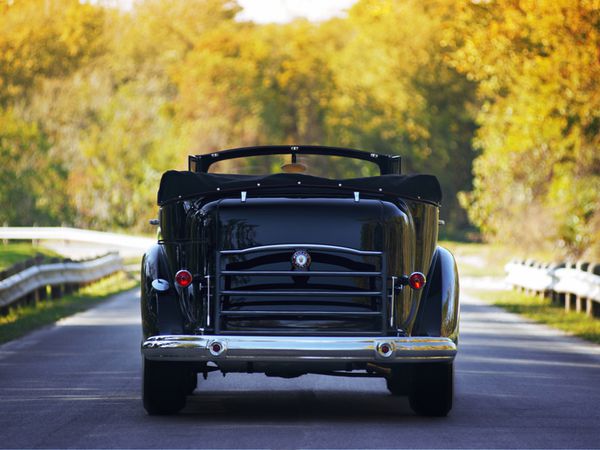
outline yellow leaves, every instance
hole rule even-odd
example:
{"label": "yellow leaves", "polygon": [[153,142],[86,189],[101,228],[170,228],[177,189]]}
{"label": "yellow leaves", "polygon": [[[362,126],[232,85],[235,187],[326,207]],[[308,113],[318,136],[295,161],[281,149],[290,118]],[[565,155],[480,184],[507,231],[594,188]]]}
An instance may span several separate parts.
{"label": "yellow leaves", "polygon": [[[474,193],[467,197],[473,219],[490,232],[517,233],[523,220],[535,220],[535,214],[523,213],[536,201],[538,213],[557,201],[587,206],[573,198],[585,183],[569,183],[568,179],[593,180],[598,171],[600,91],[598,0],[515,1],[385,0],[359,0],[346,17],[316,24],[301,19],[285,25],[259,25],[234,21],[238,6],[229,0],[149,0],[137,2],[133,11],[124,13],[76,0],[31,0],[0,4],[0,105],[23,101],[54,143],[51,155],[62,155],[71,175],[65,189],[76,203],[80,223],[142,227],[137,217],[153,206],[153,188],[162,168],[185,165],[186,154],[233,146],[294,142],[351,146],[403,154],[408,169],[435,172],[441,177],[454,218],[461,218],[452,193],[469,188],[475,113],[480,127],[475,142],[483,152],[475,165]],[[580,224],[600,223],[594,207],[590,218],[573,210]],[[554,216],[546,226],[548,233],[558,230]],[[480,102],[473,95],[476,81]],[[20,129],[28,139],[36,137]],[[126,212],[118,213],[127,200]]]}
{"label": "yellow leaves", "polygon": [[102,30],[103,12],[100,8],[82,4],[75,0],[55,0],[51,1],[29,0],[11,3],[0,17],[0,80],[7,87],[0,92],[0,104],[10,99],[28,92],[35,80],[39,78],[65,75],[84,62],[88,58],[97,54],[99,50],[97,43]]}
{"label": "yellow leaves", "polygon": [[[598,139],[600,62],[598,58],[600,31],[597,26],[600,15],[599,1],[537,1],[529,0],[516,2],[502,1],[472,6],[461,14],[455,28],[465,39],[459,40],[452,56],[454,66],[479,81],[478,92],[486,100],[477,117],[481,126],[477,133],[476,144],[483,150],[474,167],[475,177],[470,206],[471,217],[490,235],[518,235],[521,223],[532,218],[528,213],[533,201],[544,216],[553,219],[545,223],[545,235],[576,255],[582,253],[587,245],[600,246],[600,242],[589,237],[600,233],[589,228],[600,224],[600,190],[595,190],[600,182]],[[508,200],[513,207],[505,206]]]}

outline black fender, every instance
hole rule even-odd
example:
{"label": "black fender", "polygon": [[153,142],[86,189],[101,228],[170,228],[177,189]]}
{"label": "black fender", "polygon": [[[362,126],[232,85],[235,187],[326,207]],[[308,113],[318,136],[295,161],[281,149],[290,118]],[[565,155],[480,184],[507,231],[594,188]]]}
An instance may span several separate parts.
{"label": "black fender", "polygon": [[459,283],[457,267],[454,257],[451,252],[444,248],[437,246],[427,276],[427,281],[421,299],[412,335],[417,336],[436,336],[447,337],[457,343],[459,334]]}
{"label": "black fender", "polygon": [[[163,246],[156,244],[145,253],[142,260],[141,275],[141,309],[143,334],[144,338],[164,334],[183,334],[184,322],[177,294],[173,284],[174,280],[168,269],[167,261]],[[163,292],[156,291],[152,286],[152,281],[160,278],[168,281],[169,289]]]}

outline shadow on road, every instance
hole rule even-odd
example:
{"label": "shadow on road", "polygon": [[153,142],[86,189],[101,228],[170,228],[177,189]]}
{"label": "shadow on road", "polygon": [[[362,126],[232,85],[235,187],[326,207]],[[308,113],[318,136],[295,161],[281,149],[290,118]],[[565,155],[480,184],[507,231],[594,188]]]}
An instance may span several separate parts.
{"label": "shadow on road", "polygon": [[203,421],[222,422],[225,418],[244,423],[271,421],[280,422],[294,422],[307,419],[328,421],[329,422],[355,420],[374,422],[396,421],[398,417],[414,415],[408,404],[406,397],[395,397],[385,392],[362,392],[354,393],[346,391],[320,391],[317,396],[314,391],[255,390],[250,392],[230,391],[202,392],[198,391],[188,398],[188,404],[181,414],[191,419],[201,416]]}

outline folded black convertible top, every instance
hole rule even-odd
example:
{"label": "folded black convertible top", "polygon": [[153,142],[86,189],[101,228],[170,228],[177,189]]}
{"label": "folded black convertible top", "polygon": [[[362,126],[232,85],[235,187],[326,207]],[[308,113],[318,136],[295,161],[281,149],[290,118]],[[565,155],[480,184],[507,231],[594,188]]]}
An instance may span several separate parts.
{"label": "folded black convertible top", "polygon": [[342,188],[366,192],[380,192],[401,197],[405,197],[440,204],[442,197],[440,185],[435,176],[423,174],[403,175],[384,175],[372,177],[336,180],[300,174],[289,174],[285,173],[259,176],[204,173],[171,170],[166,172],[162,176],[158,193],[158,204],[160,205],[177,199],[203,195],[255,189],[260,188],[294,187],[297,189],[302,187],[313,188],[340,188],[340,183]]}

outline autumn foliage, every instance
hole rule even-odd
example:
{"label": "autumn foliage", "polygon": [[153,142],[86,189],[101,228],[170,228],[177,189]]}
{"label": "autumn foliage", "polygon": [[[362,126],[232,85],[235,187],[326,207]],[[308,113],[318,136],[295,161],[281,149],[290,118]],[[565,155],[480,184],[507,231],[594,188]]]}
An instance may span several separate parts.
{"label": "autumn foliage", "polygon": [[[406,170],[434,173],[441,179],[445,194],[442,216],[447,220],[446,235],[480,233],[484,238],[520,245],[545,246],[562,256],[600,253],[599,50],[600,2],[591,0],[529,1],[359,0],[344,17],[316,23],[300,20],[281,25],[261,25],[235,20],[240,8],[233,0],[140,0],[132,11],[75,0],[0,0],[0,222],[12,225],[53,224],[147,231],[146,221],[155,214],[155,191],[161,173],[168,168],[184,168],[188,154],[249,145],[285,143],[336,145],[403,155]],[[349,165],[334,168],[337,175],[351,175],[357,168]]]}

